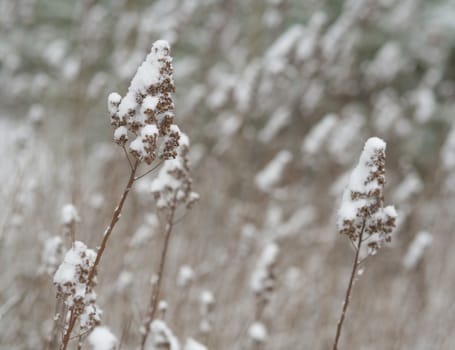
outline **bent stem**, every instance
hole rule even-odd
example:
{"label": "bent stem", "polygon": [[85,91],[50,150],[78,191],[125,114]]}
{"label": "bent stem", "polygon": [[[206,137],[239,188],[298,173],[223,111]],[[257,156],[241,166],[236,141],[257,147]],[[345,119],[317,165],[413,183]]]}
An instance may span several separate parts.
{"label": "bent stem", "polygon": [[365,220],[364,220],[358,239],[356,249],[355,258],[353,264],[350,278],[344,301],[342,310],[339,321],[338,321],[336,334],[333,347],[333,350],[338,350],[338,344],[341,334],[343,324],[349,304],[351,298],[352,290],[354,282],[358,267],[360,263],[359,258],[360,249],[363,242],[362,240],[365,227]]}
{"label": "bent stem", "polygon": [[163,248],[161,254],[157,280],[153,288],[150,304],[148,317],[146,319],[144,323],[145,329],[142,336],[141,343],[141,350],[144,350],[145,344],[150,330],[149,330],[151,322],[154,320],[157,308],[160,293],[162,278],[164,272],[165,262],[169,244],[170,238],[174,223],[174,218],[176,206],[176,200],[175,197],[169,209],[170,210],[167,219],[165,234],[165,239]]}
{"label": "bent stem", "polygon": [[104,232],[102,241],[99,249],[93,266],[89,273],[87,285],[88,287],[92,286],[93,280],[96,270],[96,269],[99,264],[107,244],[107,242],[117,222],[119,221],[125,200],[129,193],[135,180],[135,175],[139,164],[139,160],[136,160],[131,170],[130,176],[126,186],[122,194],[119,202],[117,206],[114,211],[113,216],[110,223]]}
{"label": "bent stem", "polygon": [[[92,268],[91,269],[87,281],[87,290],[93,285],[93,281],[95,276],[96,269],[100,262],[103,254],[107,245],[108,240],[117,222],[119,221],[124,204],[127,197],[130,191],[135,180],[135,175],[140,162],[137,159],[132,167],[128,182],[122,194],[118,204],[114,211],[112,218],[110,223],[104,232],[101,244],[97,252],[96,258]],[[71,334],[74,327],[78,318],[78,316],[72,313],[68,327],[63,337],[62,344],[60,348],[62,350],[66,350],[71,337]]]}

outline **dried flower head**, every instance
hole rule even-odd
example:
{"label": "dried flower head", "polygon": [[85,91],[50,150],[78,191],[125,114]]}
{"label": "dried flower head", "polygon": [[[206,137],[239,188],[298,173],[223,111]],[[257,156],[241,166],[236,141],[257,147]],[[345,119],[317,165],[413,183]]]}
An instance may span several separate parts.
{"label": "dried flower head", "polygon": [[172,125],[167,139],[164,144],[164,148],[163,152],[167,154],[171,150],[175,150],[175,159],[167,160],[163,165],[158,175],[151,183],[151,191],[155,198],[159,209],[164,209],[169,208],[177,204],[182,204],[189,208],[199,198],[198,194],[192,191],[192,180],[190,174],[188,154],[189,150],[189,139],[176,125]]}
{"label": "dried flower head", "polygon": [[111,124],[114,128],[114,142],[125,147],[131,134],[135,136],[134,140],[129,145],[129,151],[136,159],[150,164],[157,158],[163,160],[175,158],[179,142],[178,135],[172,127],[174,118],[174,105],[171,93],[175,91],[173,76],[172,58],[170,54],[170,46],[166,41],[158,40],[153,44],[152,48],[145,61],[141,64],[132,80],[127,93],[124,97],[115,92],[108,95],[108,108],[111,118]]}
{"label": "dried flower head", "polygon": [[96,294],[93,289],[93,284],[88,284],[88,278],[96,257],[96,253],[92,250],[87,248],[85,244],[77,240],[71,249],[66,253],[62,263],[57,270],[54,276],[53,281],[57,289],[57,296],[63,300],[66,306],[70,308],[75,315],[79,316],[81,330],[88,330],[99,324],[101,315],[101,311],[96,304]]}
{"label": "dried flower head", "polygon": [[391,239],[391,234],[396,225],[397,214],[395,208],[391,206],[384,207],[383,189],[385,184],[385,153],[386,145],[384,141],[378,138],[372,137],[366,142],[358,164],[352,173],[347,187],[344,192],[341,206],[338,213],[338,229],[341,234],[345,234],[353,241],[357,240],[359,233],[363,231],[368,241],[370,252],[374,254],[383,242],[389,242]]}

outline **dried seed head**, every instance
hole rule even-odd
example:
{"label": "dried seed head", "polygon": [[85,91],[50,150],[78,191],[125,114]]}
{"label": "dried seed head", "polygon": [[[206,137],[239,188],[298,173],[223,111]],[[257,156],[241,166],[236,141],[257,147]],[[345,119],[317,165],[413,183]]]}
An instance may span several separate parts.
{"label": "dried seed head", "polygon": [[93,291],[94,283],[88,285],[88,279],[96,257],[96,253],[92,250],[87,248],[85,244],[79,241],[75,241],[72,248],[66,253],[62,263],[57,270],[54,276],[53,281],[57,289],[58,298],[62,298],[66,306],[72,309],[74,314],[79,316],[81,330],[88,330],[99,324],[101,319],[101,310],[96,304],[96,293]]}
{"label": "dried seed head", "polygon": [[177,204],[181,204],[189,208],[199,198],[198,194],[192,191],[192,180],[190,175],[188,154],[189,150],[189,138],[183,133],[182,133],[176,125],[172,125],[167,139],[164,144],[164,150],[160,152],[160,158],[175,148],[175,159],[170,159],[166,160],[157,176],[151,183],[151,191],[155,198],[159,209],[168,209]]}
{"label": "dried seed head", "polygon": [[132,80],[127,93],[123,98],[117,93],[111,93],[108,98],[108,108],[111,118],[111,124],[114,128],[114,141],[121,146],[125,146],[129,139],[128,134],[137,135],[129,145],[129,152],[138,160],[150,164],[158,157],[162,160],[171,159],[177,156],[176,150],[179,145],[179,138],[172,128],[174,117],[174,103],[171,95],[175,90],[173,79],[173,70],[169,44],[162,39],[154,43],[145,61],[141,64]]}
{"label": "dried seed head", "polygon": [[389,242],[391,239],[391,234],[396,225],[397,212],[393,206],[383,207],[383,190],[385,183],[385,153],[386,145],[384,141],[378,138],[374,137],[367,140],[358,164],[352,172],[348,186],[344,192],[341,206],[338,213],[338,228],[340,233],[346,235],[353,240],[357,239],[361,229],[364,228],[365,238],[369,238],[368,245],[373,255],[383,242]]}

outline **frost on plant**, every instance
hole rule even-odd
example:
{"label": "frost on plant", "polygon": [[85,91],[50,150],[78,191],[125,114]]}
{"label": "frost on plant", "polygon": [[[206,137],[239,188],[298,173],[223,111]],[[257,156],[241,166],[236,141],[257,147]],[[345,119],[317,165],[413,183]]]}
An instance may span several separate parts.
{"label": "frost on plant", "polygon": [[395,208],[391,206],[384,207],[383,190],[385,182],[385,153],[386,145],[384,141],[378,138],[372,137],[366,142],[358,164],[353,171],[349,180],[349,183],[343,194],[342,202],[338,214],[338,221],[337,223],[339,232],[348,236],[353,241],[357,240],[361,231],[365,234],[364,238],[368,238],[368,245],[370,249],[370,253],[374,254],[383,243],[391,241],[391,234],[396,225],[397,214]]}
{"label": "frost on plant", "polygon": [[396,225],[397,212],[393,206],[384,207],[384,199],[383,190],[385,183],[385,152],[386,146],[385,142],[377,137],[372,137],[366,142],[358,164],[351,174],[348,185],[343,194],[342,203],[338,213],[338,229],[340,233],[348,236],[355,248],[355,257],[338,324],[334,341],[333,350],[337,350],[340,337],[351,295],[355,277],[361,275],[363,270],[358,267],[367,258],[359,259],[362,244],[366,241],[369,255],[374,255],[383,243],[391,241],[391,234]]}
{"label": "frost on plant", "polygon": [[62,299],[67,307],[76,315],[80,317],[80,326],[81,330],[88,330],[97,325],[100,321],[101,311],[96,304],[96,294],[93,290],[92,285],[88,285],[88,278],[96,257],[96,253],[92,250],[87,248],[85,244],[77,240],[71,249],[66,253],[62,263],[57,270],[54,276],[53,281],[57,289],[57,296]]}
{"label": "frost on plant", "polygon": [[135,137],[129,144],[129,152],[139,161],[143,161],[150,165],[155,159],[166,160],[176,157],[180,134],[176,131],[176,127],[173,123],[174,117],[174,105],[171,94],[175,90],[173,76],[172,58],[170,54],[170,46],[166,41],[158,40],[153,45],[151,50],[146,59],[138,69],[130,84],[127,94],[123,97],[117,93],[111,93],[108,97],[108,107],[111,118],[111,124],[114,128],[114,141],[124,147],[128,142],[131,136]]}
{"label": "frost on plant", "polygon": [[192,181],[190,174],[188,154],[189,150],[189,138],[175,125],[170,126],[170,132],[174,134],[178,143],[175,149],[175,159],[170,159],[165,162],[156,178],[151,182],[151,191],[157,202],[157,208],[162,209],[169,208],[178,203],[183,205],[189,207],[200,198],[198,194],[192,191]]}

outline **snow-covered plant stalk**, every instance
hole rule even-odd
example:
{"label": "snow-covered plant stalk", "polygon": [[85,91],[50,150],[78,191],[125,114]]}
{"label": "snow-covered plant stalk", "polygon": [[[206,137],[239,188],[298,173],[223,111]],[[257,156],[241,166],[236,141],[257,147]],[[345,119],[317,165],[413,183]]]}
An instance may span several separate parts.
{"label": "snow-covered plant stalk", "polygon": [[[112,216],[111,220],[104,233],[99,248],[96,253],[92,250],[86,248],[82,242],[76,242],[70,251],[54,277],[54,283],[57,287],[60,296],[65,297],[65,303],[69,308],[69,320],[64,328],[60,349],[65,350],[69,343],[73,329],[79,320],[81,328],[89,330],[100,321],[99,313],[95,313],[94,322],[84,327],[85,321],[80,317],[88,312],[87,308],[93,306],[96,296],[93,290],[96,283],[96,272],[112,232],[119,219],[126,199],[135,181],[147,174],[165,161],[175,159],[182,148],[180,130],[173,122],[174,115],[173,110],[174,106],[171,94],[174,90],[172,61],[169,44],[165,41],[159,40],[154,43],[151,50],[146,59],[138,69],[130,84],[127,94],[123,97],[117,93],[111,93],[108,98],[108,107],[111,118],[111,124],[114,128],[114,141],[123,148],[131,170],[127,183]],[[79,257],[80,263],[72,275],[67,273],[69,268],[67,257]],[[136,176],[137,171],[142,162],[152,167],[142,175]],[[129,153],[134,157],[134,161],[130,160],[126,146],[131,135],[135,138],[128,146]],[[67,291],[67,283],[78,284],[76,290]],[[82,264],[86,269],[79,271]],[[187,140],[184,147],[188,147]],[[165,163],[166,169],[170,166]],[[76,282],[73,278],[79,278]]]}
{"label": "snow-covered plant stalk", "polygon": [[256,297],[256,310],[255,315],[256,321],[259,321],[262,317],[263,312],[270,299],[275,288],[276,282],[275,269],[279,252],[279,247],[277,243],[273,242],[269,242],[264,247],[255,269],[251,277],[250,286]]}
{"label": "snow-covered plant stalk", "polygon": [[[391,241],[391,235],[396,225],[397,212],[393,206],[384,207],[383,189],[385,184],[385,155],[386,145],[383,140],[373,137],[366,142],[358,164],[352,173],[347,187],[344,192],[341,206],[338,213],[338,229],[339,233],[346,235],[351,242],[355,250],[355,257],[337,329],[333,346],[333,350],[337,350],[343,324],[351,296],[353,286],[359,265],[363,263],[368,256],[374,255],[383,244]],[[361,247],[366,244],[368,248],[367,256],[361,259]]]}
{"label": "snow-covered plant stalk", "polygon": [[164,235],[164,244],[161,253],[157,275],[153,285],[149,309],[143,325],[142,331],[141,349],[144,349],[151,325],[155,318],[158,304],[165,265],[170,239],[174,224],[174,220],[176,211],[179,207],[183,206],[185,210],[190,208],[195,201],[199,198],[198,194],[192,191],[192,180],[190,176],[188,155],[189,151],[189,139],[177,126],[172,125],[173,132],[178,136],[179,144],[176,150],[175,158],[166,162],[161,169],[156,178],[152,181],[151,188],[151,192],[155,198],[158,210],[164,213],[166,218],[166,223]]}
{"label": "snow-covered plant stalk", "polygon": [[79,241],[75,241],[72,247],[66,254],[61,265],[59,267],[54,276],[53,281],[57,288],[57,297],[63,301],[68,311],[68,316],[62,315],[67,323],[64,328],[64,333],[60,349],[66,349],[70,340],[71,333],[78,320],[81,334],[87,332],[100,323],[101,317],[101,311],[96,302],[96,294],[94,290],[95,282],[94,276],[90,282],[89,277],[94,266],[96,254],[92,249],[88,249],[86,245]]}
{"label": "snow-covered plant stalk", "polygon": [[272,241],[266,244],[263,249],[250,280],[250,286],[256,297],[255,320],[250,326],[248,333],[253,346],[255,349],[259,349],[265,341],[267,336],[267,329],[263,319],[264,310],[269,302],[276,285],[276,277],[275,270],[279,253],[279,247],[277,243]]}

